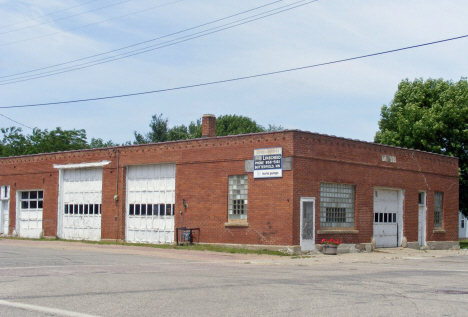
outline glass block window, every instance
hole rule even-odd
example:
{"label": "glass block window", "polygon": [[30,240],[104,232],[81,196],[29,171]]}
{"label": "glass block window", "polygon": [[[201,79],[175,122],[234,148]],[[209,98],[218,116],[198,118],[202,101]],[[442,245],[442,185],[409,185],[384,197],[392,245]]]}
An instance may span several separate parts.
{"label": "glass block window", "polygon": [[229,197],[228,202],[228,219],[231,220],[240,220],[238,219],[247,220],[247,209],[248,179],[248,175],[234,175],[229,177],[229,186],[228,193]]}
{"label": "glass block window", "polygon": [[331,183],[321,183],[320,192],[320,227],[354,227],[354,185]]}
{"label": "glass block window", "polygon": [[441,192],[435,192],[434,195],[434,227],[437,228],[442,228],[442,224],[443,206],[443,193]]}

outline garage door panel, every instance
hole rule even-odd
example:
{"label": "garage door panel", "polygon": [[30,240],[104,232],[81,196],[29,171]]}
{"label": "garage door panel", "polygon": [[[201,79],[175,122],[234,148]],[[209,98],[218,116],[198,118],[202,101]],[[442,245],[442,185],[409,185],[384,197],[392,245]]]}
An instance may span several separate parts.
{"label": "garage door panel", "polygon": [[43,190],[32,190],[30,191],[26,191],[18,192],[18,210],[17,214],[18,220],[16,228],[19,232],[19,237],[30,238],[40,238],[42,234],[43,202]]}
{"label": "garage door panel", "polygon": [[101,240],[101,215],[99,210],[102,200],[102,168],[94,168],[92,169],[73,169],[63,171],[63,175],[62,208],[62,227],[61,234],[65,239],[82,240]]}
{"label": "garage door panel", "polygon": [[[175,199],[175,164],[155,164],[157,165],[135,166],[129,166],[127,173],[127,230],[126,241],[131,242],[162,243],[172,243],[174,235],[174,218],[172,215],[173,206]],[[171,216],[166,216],[166,204],[171,204]],[[170,228],[169,232],[165,232],[166,228]]]}
{"label": "garage door panel", "polygon": [[379,189],[374,191],[374,222],[373,229],[377,247],[394,247],[398,246],[398,204],[398,190],[387,190]]}

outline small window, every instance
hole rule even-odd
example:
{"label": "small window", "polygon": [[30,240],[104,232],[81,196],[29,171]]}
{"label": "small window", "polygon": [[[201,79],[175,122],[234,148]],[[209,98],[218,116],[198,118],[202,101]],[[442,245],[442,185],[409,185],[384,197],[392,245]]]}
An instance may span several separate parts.
{"label": "small window", "polygon": [[9,199],[9,186],[7,185],[3,186],[1,186],[0,200],[1,199]]}
{"label": "small window", "polygon": [[135,215],[140,215],[140,206],[141,205],[137,204],[135,206]]}
{"label": "small window", "polygon": [[28,209],[32,210],[41,209],[43,208],[43,191],[27,191],[25,192],[21,192],[20,197],[20,203],[21,209]]}
{"label": "small window", "polygon": [[247,218],[248,187],[248,175],[233,175],[228,177],[228,220],[246,220]]}
{"label": "small window", "polygon": [[464,219],[461,219],[461,223],[460,226],[463,230],[465,227],[465,223]]}
{"label": "small window", "polygon": [[425,193],[423,192],[419,192],[418,195],[418,204],[421,205],[425,205]]}
{"label": "small window", "polygon": [[443,220],[443,193],[441,192],[435,192],[434,195],[434,227],[437,228],[442,228]]}

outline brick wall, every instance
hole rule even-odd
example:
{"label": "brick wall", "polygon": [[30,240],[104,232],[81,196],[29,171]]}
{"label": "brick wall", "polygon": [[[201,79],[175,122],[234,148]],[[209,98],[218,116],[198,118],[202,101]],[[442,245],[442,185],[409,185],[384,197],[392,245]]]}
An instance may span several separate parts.
{"label": "brick wall", "polygon": [[[417,190],[427,190],[427,241],[458,240],[458,160],[443,156],[298,131],[286,131],[225,137],[211,138],[135,146],[35,155],[0,159],[0,185],[10,185],[11,190],[10,213],[10,235],[15,227],[15,191],[37,189],[44,190],[44,215],[43,226],[46,237],[57,235],[58,171],[53,165],[107,160],[112,162],[103,168],[102,225],[102,239],[125,239],[126,190],[125,183],[127,165],[166,163],[176,163],[175,226],[180,226],[180,210],[184,227],[201,227],[200,242],[278,245],[299,245],[300,197],[316,197],[316,223],[319,223],[320,182],[341,182],[355,185],[355,228],[359,233],[339,236],[346,242],[370,242],[373,232],[373,190],[375,186],[405,189],[404,212],[404,235],[411,241],[417,241]],[[283,147],[283,157],[293,157],[293,171],[284,171],[282,178],[254,179],[252,173],[248,173],[248,227],[227,227],[228,175],[244,175],[244,160],[252,160],[254,148]],[[443,218],[445,233],[433,233],[433,191],[444,191],[444,211]],[[397,163],[382,162],[381,155],[396,155]],[[183,208],[182,199],[187,200],[188,208]],[[317,235],[316,239],[330,236]],[[117,192],[119,200],[113,200]]]}
{"label": "brick wall", "polygon": [[[294,244],[299,244],[299,231],[300,221],[298,212],[300,208],[300,197],[316,197],[316,229],[320,229],[319,223],[320,197],[320,182],[355,184],[355,224],[353,229],[357,230],[359,234],[316,234],[316,241],[339,237],[346,243],[370,243],[373,235],[373,195],[375,187],[400,189],[404,190],[403,222],[403,234],[409,242],[418,242],[418,191],[427,191],[426,241],[458,241],[458,159],[417,151],[315,134],[300,132],[295,133],[293,166],[294,176],[294,208],[295,212],[294,225],[295,231]],[[434,191],[439,191],[444,193],[443,233],[434,233]],[[396,157],[396,163],[382,162],[382,155],[391,155]]]}

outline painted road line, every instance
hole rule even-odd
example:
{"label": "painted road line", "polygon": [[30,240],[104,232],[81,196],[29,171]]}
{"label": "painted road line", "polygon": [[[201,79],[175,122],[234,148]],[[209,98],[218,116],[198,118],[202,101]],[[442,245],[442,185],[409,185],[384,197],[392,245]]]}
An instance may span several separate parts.
{"label": "painted road line", "polygon": [[75,312],[64,310],[53,308],[51,308],[40,306],[28,304],[17,302],[13,302],[2,300],[0,300],[0,305],[18,308],[25,310],[41,312],[60,316],[79,317],[100,317],[98,316]]}

